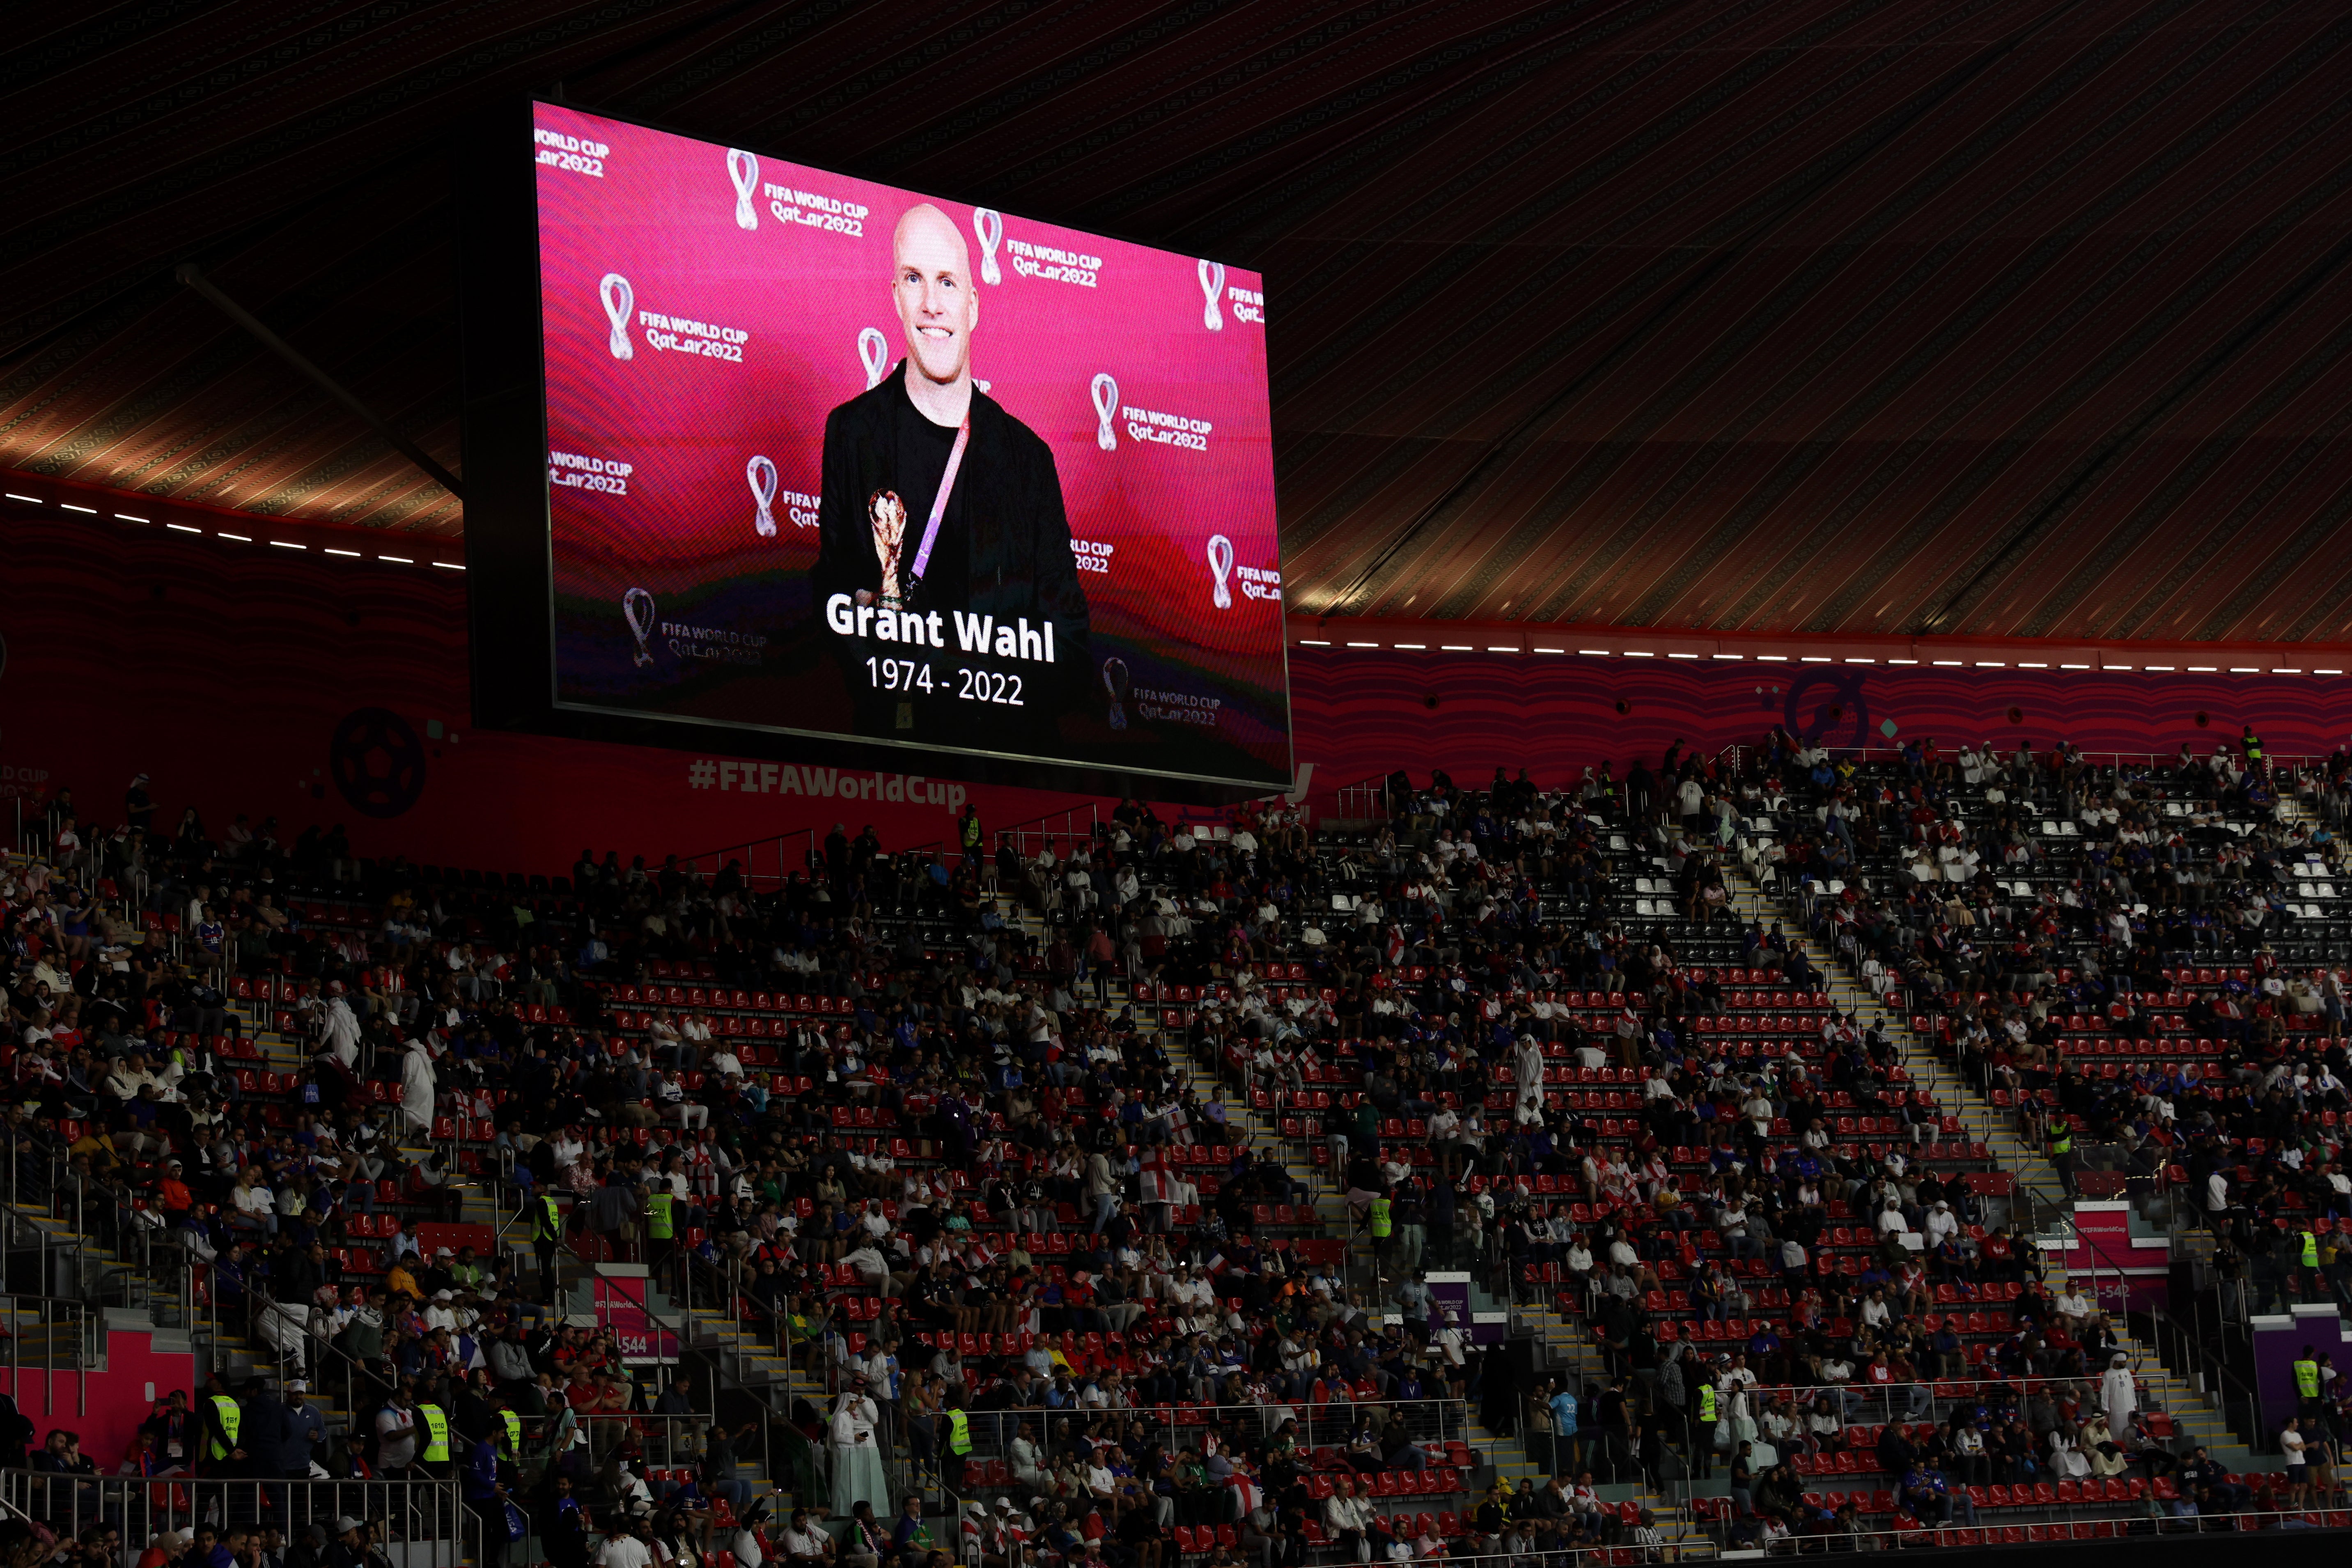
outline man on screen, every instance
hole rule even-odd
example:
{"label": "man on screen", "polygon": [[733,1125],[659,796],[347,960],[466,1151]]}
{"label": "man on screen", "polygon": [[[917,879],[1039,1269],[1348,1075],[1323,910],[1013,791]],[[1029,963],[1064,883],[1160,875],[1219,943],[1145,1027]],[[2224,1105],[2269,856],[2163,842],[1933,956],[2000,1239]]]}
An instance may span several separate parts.
{"label": "man on screen", "polygon": [[[907,342],[907,357],[870,390],[831,411],[824,437],[819,558],[812,572],[814,602],[855,700],[857,732],[1013,752],[1053,741],[1057,716],[1086,690],[1089,610],[1076,574],[1056,466],[1045,442],[972,384],[970,346],[981,312],[961,229],[928,202],[906,211],[894,230],[891,291]],[[884,677],[908,661],[928,667],[931,680],[912,689]],[[971,671],[989,677],[983,695],[972,695]]]}

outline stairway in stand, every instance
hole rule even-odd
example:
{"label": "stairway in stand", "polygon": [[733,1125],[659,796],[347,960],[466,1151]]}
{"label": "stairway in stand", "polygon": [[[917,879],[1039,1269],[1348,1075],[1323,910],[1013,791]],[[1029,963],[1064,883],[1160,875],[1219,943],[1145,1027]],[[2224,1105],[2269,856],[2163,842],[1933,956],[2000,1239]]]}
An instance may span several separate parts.
{"label": "stairway in stand", "polygon": [[1940,1112],[1958,1115],[1968,1140],[1984,1144],[1997,1165],[2015,1174],[2020,1186],[2042,1205],[2063,1209],[2067,1203],[2058,1172],[2015,1131],[2009,1114],[1993,1106],[1911,1030],[1909,1018],[1889,1008],[1863,981],[1848,973],[1834,952],[1807,931],[1796,910],[1777,906],[1752,879],[1744,864],[1735,859],[1724,863],[1725,882],[1738,921],[1760,922],[1767,929],[1777,921],[1822,976],[1835,1012],[1853,1015],[1860,1023],[1881,1022],[1912,1085],[1933,1094]]}
{"label": "stairway in stand", "polygon": [[[781,1420],[788,1420],[793,1397],[808,1391],[794,1384],[791,1368],[762,1336],[709,1310],[686,1311],[635,1268],[617,1269],[620,1294],[645,1301],[656,1325],[676,1330],[685,1348],[708,1353],[727,1383],[752,1394]],[[494,1173],[467,1181],[457,1222],[488,1227],[500,1251],[517,1257],[527,1272],[531,1253],[528,1222],[519,1206],[511,1213],[499,1201]],[[259,1021],[258,1009],[240,1004],[236,1009],[270,1072],[299,1072],[305,1058],[305,1041],[289,1032]],[[599,1267],[574,1258],[568,1250],[559,1257],[562,1310],[570,1321],[588,1326],[597,1321],[593,1283]],[[403,1160],[414,1163],[428,1152],[449,1153],[419,1136],[401,1120],[398,1143]],[[774,1484],[772,1479],[753,1477],[754,1494]],[[362,1239],[352,1245],[371,1250],[378,1244]]]}
{"label": "stairway in stand", "polygon": [[[1835,1010],[1882,1023],[1912,1084],[1935,1095],[1939,1110],[1957,1115],[1969,1140],[1983,1143],[2000,1167],[2010,1172],[2038,1204],[2064,1213],[2072,1210],[2057,1171],[2015,1131],[2011,1116],[1988,1100],[1911,1028],[1909,1018],[1891,1010],[1820,942],[1806,931],[1796,910],[1775,905],[1754,880],[1745,864],[1736,858],[1724,862],[1726,884],[1739,921],[1780,922],[1822,975]],[[2269,1466],[2237,1441],[2211,1400],[2128,1334],[2117,1335],[2143,1383],[2147,1404],[2169,1415],[2192,1444],[2202,1445],[2232,1471]],[[2070,1225],[2051,1239],[2063,1240]]]}
{"label": "stairway in stand", "polygon": [[[1295,1179],[1306,1183],[1318,1215],[1328,1228],[1349,1239],[1351,1273],[1369,1275],[1372,1263],[1369,1241],[1354,1233],[1339,1173],[1313,1163],[1314,1141],[1286,1138],[1277,1121],[1255,1110],[1245,1093],[1227,1098],[1221,1064],[1204,1058],[1181,1031],[1161,1029],[1155,1019],[1136,1014],[1139,1033],[1160,1043],[1175,1064],[1191,1073],[1195,1085],[1215,1086],[1227,1110],[1227,1127],[1233,1141],[1255,1153],[1270,1150]],[[1580,1398],[1585,1384],[1607,1384],[1608,1373],[1576,1324],[1545,1304],[1518,1310],[1537,1331],[1551,1374],[1573,1380]],[[1485,1456],[1496,1477],[1516,1489],[1523,1479],[1540,1483],[1552,1473],[1534,1458],[1524,1435],[1507,1436],[1492,1432],[1475,1420],[1473,1401],[1469,1444]],[[1671,1536],[1681,1511],[1638,1479],[1598,1488],[1606,1500],[1650,1509]],[[1034,914],[1024,910],[1018,917],[1021,929],[1041,947],[1052,939],[1048,926]],[[1472,1303],[1475,1310],[1509,1310],[1509,1303],[1496,1301],[1482,1287],[1472,1285]],[[1109,983],[1109,1009],[1114,1013],[1132,1001],[1124,979]]]}

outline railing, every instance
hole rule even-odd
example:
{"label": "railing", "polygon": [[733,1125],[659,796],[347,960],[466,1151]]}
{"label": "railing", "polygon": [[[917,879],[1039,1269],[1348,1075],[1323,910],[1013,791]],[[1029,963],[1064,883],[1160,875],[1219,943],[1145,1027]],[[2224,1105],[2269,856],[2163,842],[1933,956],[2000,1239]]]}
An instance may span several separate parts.
{"label": "railing", "polygon": [[[2128,1335],[2143,1336],[2167,1368],[2188,1380],[2201,1396],[2222,1408],[2224,1418],[2248,1438],[2248,1447],[2258,1453],[2272,1450],[2271,1436],[2259,1393],[2210,1350],[2201,1329],[2201,1297],[2191,1292],[2188,1322],[2181,1321],[2182,1302],[2167,1279],[2164,1294],[2166,1307],[2134,1307],[2131,1302],[2131,1278],[2095,1237],[2081,1230],[2069,1210],[2052,1227],[2069,1243],[2069,1257],[2076,1248],[2088,1255],[2087,1265],[2068,1261],[2067,1271],[2076,1279],[2087,1279],[2101,1310],[2116,1317]],[[2217,1301],[2215,1331],[2221,1327]]]}
{"label": "railing", "polygon": [[[1054,848],[1059,859],[1068,859],[1074,850],[1090,847],[1104,816],[1097,802],[1088,801],[993,830],[991,836],[993,844],[1002,844],[1008,836],[1024,861],[1034,858],[1039,849]],[[992,856],[992,847],[982,847]]]}
{"label": "railing", "polygon": [[1387,821],[1389,817],[1386,799],[1388,773],[1378,773],[1335,790],[1335,819],[1354,822]]}
{"label": "railing", "polygon": [[38,1379],[47,1407],[54,1413],[61,1408],[57,1384],[60,1374],[70,1380],[69,1394],[77,1415],[88,1414],[88,1374],[103,1369],[105,1345],[102,1310],[79,1300],[36,1295],[0,1294],[0,1335],[5,1335],[4,1362],[7,1394],[20,1397],[26,1390],[28,1379]]}
{"label": "railing", "polygon": [[[707,879],[723,871],[730,857],[742,861],[741,874],[747,888],[755,890],[766,887],[782,889],[796,873],[803,877],[821,863],[815,830],[812,827],[677,857],[678,866]],[[796,863],[788,849],[793,844],[803,844]],[[772,859],[773,872],[760,868],[762,857]]]}
{"label": "railing", "polygon": [[[591,1466],[601,1466],[616,1449],[634,1448],[633,1468],[702,1468],[709,1453],[707,1435],[711,1426],[727,1425],[709,1413],[582,1412],[567,1409],[548,1415],[521,1415],[528,1477],[541,1458],[551,1464],[571,1444],[574,1431],[586,1434]],[[772,1481],[779,1479],[769,1462],[772,1451],[764,1446],[757,1456],[738,1455],[738,1468],[754,1462]],[[715,1478],[720,1486],[740,1484],[745,1508],[763,1491],[739,1475]],[[731,1437],[740,1435],[743,1424],[728,1429]],[[654,1487],[656,1503],[662,1501],[659,1485]]]}
{"label": "railing", "polygon": [[323,1322],[308,1304],[279,1303],[255,1282],[241,1284],[234,1299],[226,1299],[217,1271],[209,1265],[190,1259],[186,1323],[193,1338],[209,1344],[216,1363],[226,1359],[221,1342],[227,1332],[242,1339],[256,1372],[267,1371],[280,1386],[294,1377],[308,1380],[314,1394],[332,1396],[352,1419],[388,1396],[399,1382],[398,1371],[387,1363],[374,1366],[360,1362],[319,1331],[313,1322]]}
{"label": "railing", "polygon": [[[21,1130],[0,1142],[7,1162],[6,1195],[13,1211],[0,1218],[0,1284],[24,1269],[26,1255],[44,1290],[53,1293],[73,1292],[81,1300],[128,1306],[146,1305],[157,1293],[171,1294],[170,1274],[154,1264],[157,1233],[127,1195],[70,1164],[62,1138],[44,1152]],[[41,1211],[68,1229],[56,1235],[26,1219],[26,1210]],[[94,1257],[94,1242],[110,1247],[125,1260],[112,1265]]]}
{"label": "railing", "polygon": [[[1718,1558],[1722,1549],[1706,1534],[1683,1531],[1670,1521],[1660,1521],[1658,1544],[1644,1546],[1638,1542],[1637,1530],[1620,1523],[1618,1505],[1610,1503],[1592,1518],[1608,1521],[1605,1529],[1622,1539],[1623,1544],[1562,1547],[1549,1542],[1533,1542],[1522,1552],[1465,1554],[1446,1552],[1434,1556],[1449,1568],[1528,1568],[1539,1563],[1545,1568],[1631,1568],[1634,1564],[1710,1561]],[[1412,1534],[1394,1535],[1382,1521],[1375,1538],[1393,1540],[1400,1549],[1412,1545]],[[1389,1561],[1376,1545],[1370,1560],[1375,1563]],[[1421,1553],[1414,1550],[1410,1558],[1418,1559]],[[1496,1539],[1477,1536],[1481,1542]]]}
{"label": "railing", "polygon": [[[63,1144],[40,1149],[20,1131],[0,1142],[8,1155],[6,1197],[12,1205],[47,1209],[76,1227],[73,1235],[60,1239],[28,1223],[19,1206],[0,1214],[0,1330],[6,1333],[0,1360],[11,1391],[22,1389],[21,1376],[45,1375],[48,1407],[57,1411],[56,1377],[74,1375],[77,1411],[86,1411],[87,1385],[79,1375],[100,1367],[106,1331],[100,1298],[119,1290],[159,1322],[168,1321],[216,1348],[232,1333],[246,1340],[254,1364],[279,1381],[304,1375],[321,1393],[340,1393],[342,1409],[355,1414],[389,1394],[399,1379],[396,1368],[359,1363],[316,1331],[320,1320],[309,1303],[278,1303],[256,1280],[240,1283],[234,1297],[226,1295],[217,1267],[191,1256],[171,1233],[152,1229],[129,1208],[119,1216],[117,1240],[135,1256],[125,1265],[107,1265],[89,1256],[92,1227],[87,1213],[66,1203]],[[658,1332],[674,1337],[681,1363],[690,1358],[714,1391],[730,1376],[710,1346],[694,1344],[686,1321],[653,1308],[642,1284],[633,1305]],[[69,1258],[83,1300],[5,1290],[11,1272],[49,1280]],[[761,1462],[773,1461],[773,1433],[790,1414],[770,1403],[772,1389],[734,1380],[760,1408]],[[674,1277],[690,1304],[693,1277],[682,1242],[670,1261],[646,1276]],[[590,1268],[566,1243],[558,1253]],[[670,1419],[632,1413],[629,1421],[650,1422]]]}
{"label": "railing", "polygon": [[[2180,759],[2177,752],[2165,753],[2139,753],[2125,752],[2078,752],[2079,760],[2089,765],[2109,767],[2140,766],[2154,769],[2178,766]],[[2296,776],[2325,768],[2330,759],[2325,755],[2265,755],[2264,762],[2273,775]],[[1903,744],[1821,748],[1831,758],[1849,757],[1866,763],[1874,760],[1901,761]],[[2014,746],[1990,753],[1991,766],[2005,774],[2016,752]],[[2032,749],[2032,764],[2038,777],[2047,777],[2047,748],[2038,747]],[[1959,749],[1939,749],[1936,765],[1958,770]],[[2210,738],[2242,763],[2235,738],[2218,733]],[[2209,764],[2214,747],[2191,751],[2190,763],[2200,767]]]}
{"label": "railing", "polygon": [[2297,1510],[2242,1509],[2208,1515],[2090,1513],[2081,1506],[2062,1504],[2036,1510],[2036,1517],[2007,1524],[1986,1521],[1974,1526],[1930,1525],[1923,1523],[1864,1525],[1850,1535],[1837,1528],[1782,1535],[1750,1546],[1769,1556],[1811,1554],[1832,1550],[1863,1552],[1934,1547],[1990,1548],[2046,1548],[2057,1542],[2179,1535],[2254,1533],[2292,1529],[2335,1531],[2352,1528],[2352,1510],[2338,1509]]}
{"label": "railing", "polygon": [[[290,1377],[306,1377],[315,1393],[337,1396],[340,1408],[355,1417],[391,1394],[401,1375],[390,1363],[362,1363],[315,1331],[310,1309],[278,1303],[258,1289],[247,1289],[229,1315],[229,1322],[241,1325],[255,1365],[268,1370],[280,1385]],[[575,1428],[588,1434],[592,1463],[600,1463],[625,1440],[635,1442],[646,1465],[668,1468],[699,1464],[706,1451],[705,1434],[720,1421],[713,1410],[672,1415],[643,1411],[579,1411],[568,1407],[554,1415],[522,1413],[526,1454],[549,1462],[561,1454]],[[753,1389],[753,1400],[759,1405],[757,1463],[761,1474],[775,1479],[778,1457],[794,1458],[791,1449],[797,1436]],[[688,1351],[682,1322],[673,1324],[645,1304],[643,1291],[632,1304],[659,1333],[672,1335],[681,1365]],[[198,1310],[198,1322],[218,1335],[224,1307],[215,1291]],[[698,1368],[715,1402],[724,1371],[703,1357]],[[787,1435],[782,1446],[775,1441],[779,1430]],[[823,1479],[821,1455],[814,1472]],[[748,1453],[739,1462],[756,1462]],[[635,1276],[604,1277],[617,1281]]]}
{"label": "railing", "polygon": [[85,1529],[101,1525],[118,1528],[131,1542],[209,1523],[223,1531],[269,1524],[294,1541],[315,1521],[333,1534],[339,1516],[361,1521],[355,1562],[373,1549],[396,1551],[405,1568],[454,1568],[480,1562],[484,1515],[464,1502],[457,1479],[341,1480],[216,1479],[182,1474],[132,1478],[0,1468],[0,1505],[26,1519],[43,1521],[62,1540],[71,1542]]}
{"label": "railing", "polygon": [[829,1500],[831,1472],[829,1446],[811,1439],[796,1426],[785,1422],[778,1426],[780,1439],[772,1452],[781,1454],[787,1468],[784,1474],[770,1471],[772,1479],[787,1482],[796,1497]]}
{"label": "railing", "polygon": [[1402,1421],[1405,1434],[1422,1452],[1422,1464],[1404,1468],[1439,1467],[1450,1445],[1467,1444],[1470,1426],[1466,1402],[1449,1398],[1410,1401],[1278,1402],[1253,1405],[1155,1405],[1116,1409],[1069,1408],[1054,1410],[1036,1407],[971,1412],[968,1416],[976,1458],[1003,1458],[1023,1427],[1031,1427],[1042,1455],[1061,1428],[1095,1421],[1129,1449],[1139,1442],[1157,1443],[1165,1453],[1197,1445],[1200,1433],[1211,1429],[1244,1428],[1246,1439],[1274,1438],[1287,1426],[1301,1448],[1344,1448],[1360,1430],[1369,1429],[1385,1437],[1391,1425]]}
{"label": "railing", "polygon": [[2210,1402],[2219,1406],[2225,1424],[2257,1452],[2270,1451],[2275,1439],[2260,1392],[2231,1364],[2233,1343],[2248,1366],[2252,1358],[2247,1281],[2215,1279],[2210,1285],[2185,1289],[2175,1284],[2168,1290],[2166,1310],[2148,1312],[2150,1342],[2165,1364],[2188,1378]]}
{"label": "railing", "polygon": [[[1727,1421],[1736,1410],[1756,1424],[1759,1436],[1749,1441],[1772,1444],[1783,1458],[1798,1452],[1835,1452],[1850,1446],[1844,1436],[1850,1428],[1942,1423],[1958,1410],[1984,1403],[1987,1392],[2006,1390],[2022,1399],[2041,1391],[2083,1398],[2085,1421],[2095,1413],[2099,1377],[2055,1378],[2005,1377],[1990,1373],[1929,1378],[1915,1374],[1910,1379],[1882,1384],[1852,1382],[1837,1384],[1755,1386],[1722,1398]],[[1785,1400],[1799,1424],[1812,1416],[1817,1404],[1826,1402],[1839,1425],[1829,1436],[1800,1432],[1785,1443],[1775,1443],[1764,1431],[1765,1413]],[[2164,1414],[2148,1397],[2148,1390],[2134,1372],[2139,1413]]]}

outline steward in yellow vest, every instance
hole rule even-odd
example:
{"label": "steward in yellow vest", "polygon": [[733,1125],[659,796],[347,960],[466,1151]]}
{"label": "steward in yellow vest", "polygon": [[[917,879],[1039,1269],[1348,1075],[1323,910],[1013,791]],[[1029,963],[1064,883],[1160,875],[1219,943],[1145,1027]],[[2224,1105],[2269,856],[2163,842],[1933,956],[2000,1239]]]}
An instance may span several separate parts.
{"label": "steward in yellow vest", "polygon": [[414,1406],[418,1431],[418,1461],[430,1465],[446,1465],[450,1457],[450,1423],[446,1413],[437,1405],[420,1402]]}

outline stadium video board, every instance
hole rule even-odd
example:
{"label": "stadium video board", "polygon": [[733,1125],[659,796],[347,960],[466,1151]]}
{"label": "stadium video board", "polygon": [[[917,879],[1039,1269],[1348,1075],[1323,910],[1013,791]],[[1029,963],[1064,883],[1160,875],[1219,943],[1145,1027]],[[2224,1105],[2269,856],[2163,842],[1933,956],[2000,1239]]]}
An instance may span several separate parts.
{"label": "stadium video board", "polygon": [[[811,740],[1263,790],[1292,779],[1262,279],[1240,268],[833,173],[541,101],[523,143],[519,121],[501,121],[496,155],[530,166],[532,344],[488,313],[525,303],[501,268],[520,235],[510,212],[522,185],[495,172],[477,181],[468,205],[467,523],[477,643],[477,720],[691,744],[799,756]],[[534,485],[501,456],[531,421],[536,416]]]}

